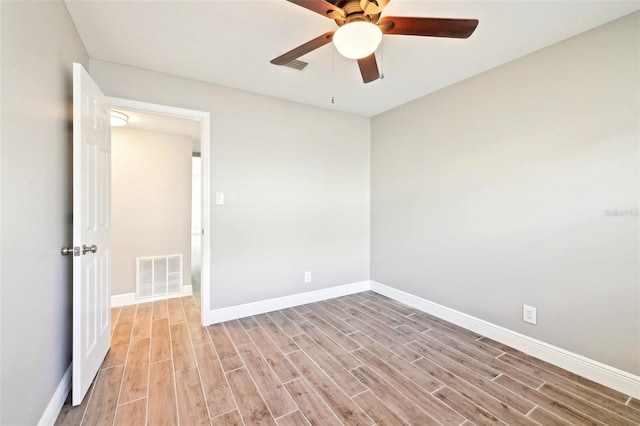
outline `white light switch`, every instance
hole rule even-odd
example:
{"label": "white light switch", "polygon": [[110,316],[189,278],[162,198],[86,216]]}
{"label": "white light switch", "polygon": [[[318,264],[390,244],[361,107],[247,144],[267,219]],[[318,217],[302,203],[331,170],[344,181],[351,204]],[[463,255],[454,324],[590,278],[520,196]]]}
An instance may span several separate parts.
{"label": "white light switch", "polygon": [[215,204],[218,205],[224,205],[224,193],[221,192],[217,192],[215,195]]}

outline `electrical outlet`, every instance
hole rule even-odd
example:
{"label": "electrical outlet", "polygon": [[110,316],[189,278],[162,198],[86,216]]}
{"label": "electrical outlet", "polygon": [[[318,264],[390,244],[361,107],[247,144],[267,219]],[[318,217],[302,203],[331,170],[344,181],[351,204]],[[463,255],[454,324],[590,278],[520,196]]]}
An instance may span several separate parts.
{"label": "electrical outlet", "polygon": [[311,271],[306,271],[304,274],[304,282],[306,283],[310,283],[311,281]]}
{"label": "electrical outlet", "polygon": [[537,313],[536,308],[528,305],[523,305],[523,321],[535,325],[537,324]]}

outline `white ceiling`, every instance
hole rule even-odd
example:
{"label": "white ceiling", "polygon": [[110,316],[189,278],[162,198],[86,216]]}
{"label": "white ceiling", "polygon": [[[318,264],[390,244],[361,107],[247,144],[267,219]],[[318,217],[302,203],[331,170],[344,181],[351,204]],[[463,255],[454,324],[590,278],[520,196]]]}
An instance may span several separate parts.
{"label": "white ceiling", "polygon": [[640,1],[601,1],[579,0],[557,1],[421,1],[391,0],[382,16],[419,16],[480,19],[476,32],[467,40],[387,35],[377,53],[378,61],[386,78],[367,84],[362,83],[356,61],[345,59],[335,52],[335,63],[332,68],[333,45],[329,44],[300,58],[310,64],[303,72],[270,64],[270,60],[325,32],[335,30],[337,25],[331,20],[284,0],[134,1],[92,0],[64,0],[90,57],[180,76],[331,109],[372,116],[492,68],[640,9]]}
{"label": "white ceiling", "polygon": [[200,152],[200,121],[191,119],[144,112],[122,108],[115,108],[113,109],[124,113],[130,118],[126,128],[130,129],[151,131],[181,135],[185,135],[191,137],[193,146],[193,152]]}

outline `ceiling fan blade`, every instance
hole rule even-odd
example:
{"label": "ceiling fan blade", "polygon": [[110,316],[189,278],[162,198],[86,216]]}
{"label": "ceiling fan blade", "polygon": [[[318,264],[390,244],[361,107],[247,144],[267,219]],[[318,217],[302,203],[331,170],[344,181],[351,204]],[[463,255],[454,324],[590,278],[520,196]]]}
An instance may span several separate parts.
{"label": "ceiling fan blade", "polygon": [[310,52],[331,42],[334,32],[330,31],[303,44],[280,56],[270,61],[273,65],[284,65]]}
{"label": "ceiling fan blade", "polygon": [[368,83],[378,79],[380,76],[375,55],[374,53],[366,57],[357,60],[364,83]]}
{"label": "ceiling fan blade", "polygon": [[436,18],[404,17],[390,17],[381,18],[378,24],[384,34],[389,34],[438,37],[457,38],[468,38],[475,30],[478,24],[478,20],[474,19],[458,19]]}
{"label": "ceiling fan blade", "polygon": [[302,7],[315,12],[328,18],[333,19],[343,20],[347,17],[344,11],[333,4],[328,2],[324,0],[286,0],[288,1]]}

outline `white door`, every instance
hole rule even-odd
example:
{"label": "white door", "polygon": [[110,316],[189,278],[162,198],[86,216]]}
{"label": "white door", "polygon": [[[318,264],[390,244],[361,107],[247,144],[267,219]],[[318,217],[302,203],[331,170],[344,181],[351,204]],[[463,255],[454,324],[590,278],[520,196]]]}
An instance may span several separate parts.
{"label": "white door", "polygon": [[73,280],[73,337],[72,402],[74,406],[81,403],[110,347],[110,160],[110,108],[105,97],[81,64],[74,63],[73,68]]}

